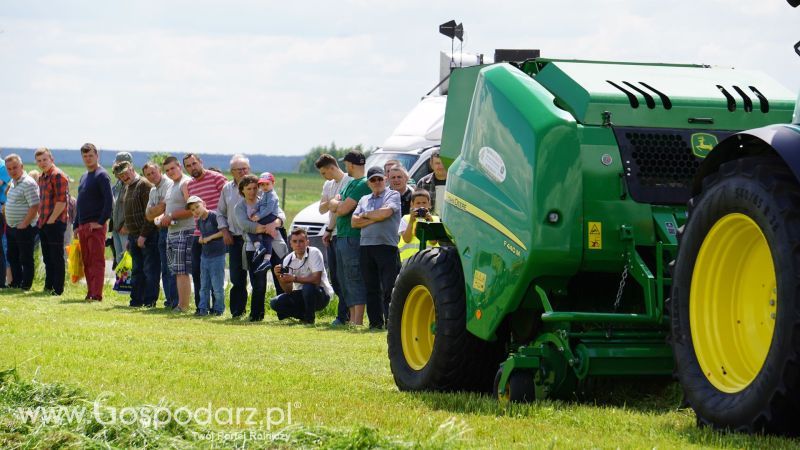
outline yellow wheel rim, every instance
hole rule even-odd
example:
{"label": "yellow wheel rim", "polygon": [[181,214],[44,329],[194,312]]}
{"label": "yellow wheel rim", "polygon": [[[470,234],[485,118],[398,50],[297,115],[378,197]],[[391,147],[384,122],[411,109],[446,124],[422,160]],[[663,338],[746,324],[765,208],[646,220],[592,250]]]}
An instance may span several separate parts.
{"label": "yellow wheel rim", "polygon": [[510,383],[506,382],[505,389],[503,394],[499,396],[499,401],[504,404],[507,404],[511,402],[511,392]]}
{"label": "yellow wheel rim", "polygon": [[777,286],[774,265],[768,243],[759,226],[749,217],[740,213],[733,213],[725,216],[715,223],[704,240],[699,251],[692,276],[689,305],[690,325],[694,349],[700,366],[709,382],[722,392],[733,393],[742,391],[753,381],[763,366],[771,344],[775,323],[777,300]]}
{"label": "yellow wheel rim", "polygon": [[433,299],[429,291],[425,286],[417,285],[409,293],[404,304],[400,327],[401,340],[403,352],[407,363],[413,370],[421,370],[428,362],[432,353],[435,336],[436,315]]}

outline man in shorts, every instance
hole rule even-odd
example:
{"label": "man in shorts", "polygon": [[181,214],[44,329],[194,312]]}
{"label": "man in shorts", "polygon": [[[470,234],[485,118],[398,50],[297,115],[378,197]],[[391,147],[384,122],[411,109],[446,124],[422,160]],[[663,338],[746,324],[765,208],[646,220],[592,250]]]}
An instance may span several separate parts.
{"label": "man in shorts", "polygon": [[181,165],[177,158],[170,156],[164,160],[162,165],[165,175],[173,181],[173,185],[168,191],[165,198],[165,213],[154,220],[157,226],[168,227],[167,246],[168,263],[171,271],[175,276],[178,293],[178,305],[173,311],[180,312],[187,312],[192,298],[192,286],[190,278],[192,271],[192,254],[193,234],[195,230],[195,222],[190,211],[186,209],[186,202],[189,197],[187,188],[190,178],[182,172]]}

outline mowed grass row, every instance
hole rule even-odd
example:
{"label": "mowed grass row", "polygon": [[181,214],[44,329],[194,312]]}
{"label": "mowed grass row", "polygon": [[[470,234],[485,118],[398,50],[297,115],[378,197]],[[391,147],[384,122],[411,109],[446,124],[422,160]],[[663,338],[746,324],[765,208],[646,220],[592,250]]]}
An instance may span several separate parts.
{"label": "mowed grass row", "polygon": [[[353,439],[354,448],[376,445],[387,447],[540,448],[639,447],[682,448],[796,448],[797,441],[782,438],[719,433],[696,427],[693,412],[678,408],[680,397],[678,386],[669,383],[661,388],[636,389],[636,385],[608,385],[597,393],[603,401],[585,403],[550,401],[507,407],[488,397],[474,394],[420,393],[399,392],[394,385],[388,364],[385,332],[330,327],[326,316],[314,327],[279,321],[272,315],[258,325],[226,318],[198,318],[168,313],[161,309],[130,309],[122,296],[110,293],[102,304],[84,304],[82,285],[72,285],[61,298],[10,290],[0,292],[0,368],[16,368],[21,379],[63,384],[79,389],[88,400],[109,392],[108,405],[125,406],[166,403],[195,409],[207,406],[237,408],[292,408],[292,426],[327,430],[340,439],[323,444],[339,447]],[[0,406],[0,423],[9,423],[8,411]],[[315,445],[302,438],[287,445]],[[5,435],[5,447],[20,443]],[[37,436],[34,443],[50,446],[47,440]],[[377,444],[371,437],[385,437],[387,441]],[[256,447],[276,444],[249,442]],[[122,446],[136,445],[126,440]]]}

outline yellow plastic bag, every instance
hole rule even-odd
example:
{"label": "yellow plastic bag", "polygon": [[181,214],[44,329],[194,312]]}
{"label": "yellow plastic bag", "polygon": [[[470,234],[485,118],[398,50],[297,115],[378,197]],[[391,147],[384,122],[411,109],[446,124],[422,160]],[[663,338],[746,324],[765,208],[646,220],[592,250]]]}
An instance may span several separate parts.
{"label": "yellow plastic bag", "polygon": [[79,241],[75,241],[69,246],[67,246],[68,250],[68,270],[72,283],[76,283],[84,277],[84,268]]}
{"label": "yellow plastic bag", "polygon": [[117,265],[115,269],[116,277],[115,285],[113,286],[113,290],[120,292],[130,292],[132,289],[132,280],[131,276],[132,268],[132,258],[129,252],[125,251],[125,252]]}

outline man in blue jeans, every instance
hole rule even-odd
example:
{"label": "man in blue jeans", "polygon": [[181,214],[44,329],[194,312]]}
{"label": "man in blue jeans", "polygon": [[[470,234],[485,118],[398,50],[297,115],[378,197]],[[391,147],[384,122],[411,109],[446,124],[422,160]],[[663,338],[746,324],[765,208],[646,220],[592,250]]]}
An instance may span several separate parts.
{"label": "man in blue jeans", "polygon": [[306,229],[296,228],[290,233],[290,244],[293,251],[284,258],[283,263],[274,267],[274,272],[283,288],[284,293],[270,300],[270,306],[277,314],[279,320],[290,317],[298,319],[305,323],[313,324],[315,320],[315,312],[324,309],[328,304],[333,294],[333,290],[328,280],[323,257],[321,251],[314,247],[309,247]]}
{"label": "man in blue jeans", "polygon": [[[149,194],[148,202],[145,216],[148,221],[153,222],[155,218],[164,213],[166,208],[166,194],[173,185],[172,180],[162,174],[159,165],[149,160],[143,167],[143,174],[153,186]],[[174,308],[178,305],[178,297],[175,277],[170,271],[167,261],[167,254],[166,250],[167,244],[168,228],[163,227],[159,227],[158,248],[160,258],[159,265],[160,263],[161,278],[165,299],[164,307],[170,310]]]}
{"label": "man in blue jeans", "polygon": [[371,192],[367,184],[365,174],[365,156],[360,151],[351,151],[344,158],[344,162],[347,173],[353,178],[335,198],[329,200],[329,210],[336,215],[336,261],[339,278],[345,301],[349,309],[350,324],[362,326],[365,307],[367,301],[366,290],[360,267],[360,229],[351,227],[351,218],[359,200]]}
{"label": "man in blue jeans", "polygon": [[339,167],[336,158],[328,154],[322,154],[315,163],[320,175],[327,180],[323,186],[319,207],[320,214],[328,213],[328,220],[322,240],[327,248],[328,257],[327,262],[330,273],[330,281],[334,291],[339,299],[337,307],[337,315],[331,325],[345,325],[349,320],[349,310],[345,302],[342,287],[339,281],[336,262],[336,216],[329,209],[329,201],[337,196],[343,187],[347,185],[351,179],[349,175],[343,172]]}
{"label": "man in blue jeans", "polygon": [[153,223],[146,220],[145,214],[150,192],[153,186],[148,180],[138,175],[131,164],[126,161],[115,163],[113,170],[114,174],[126,185],[124,203],[124,219],[128,233],[128,250],[132,258],[132,286],[130,306],[135,307],[143,306],[154,307],[158,298],[159,291],[160,265],[160,256],[158,250],[158,231]]}

